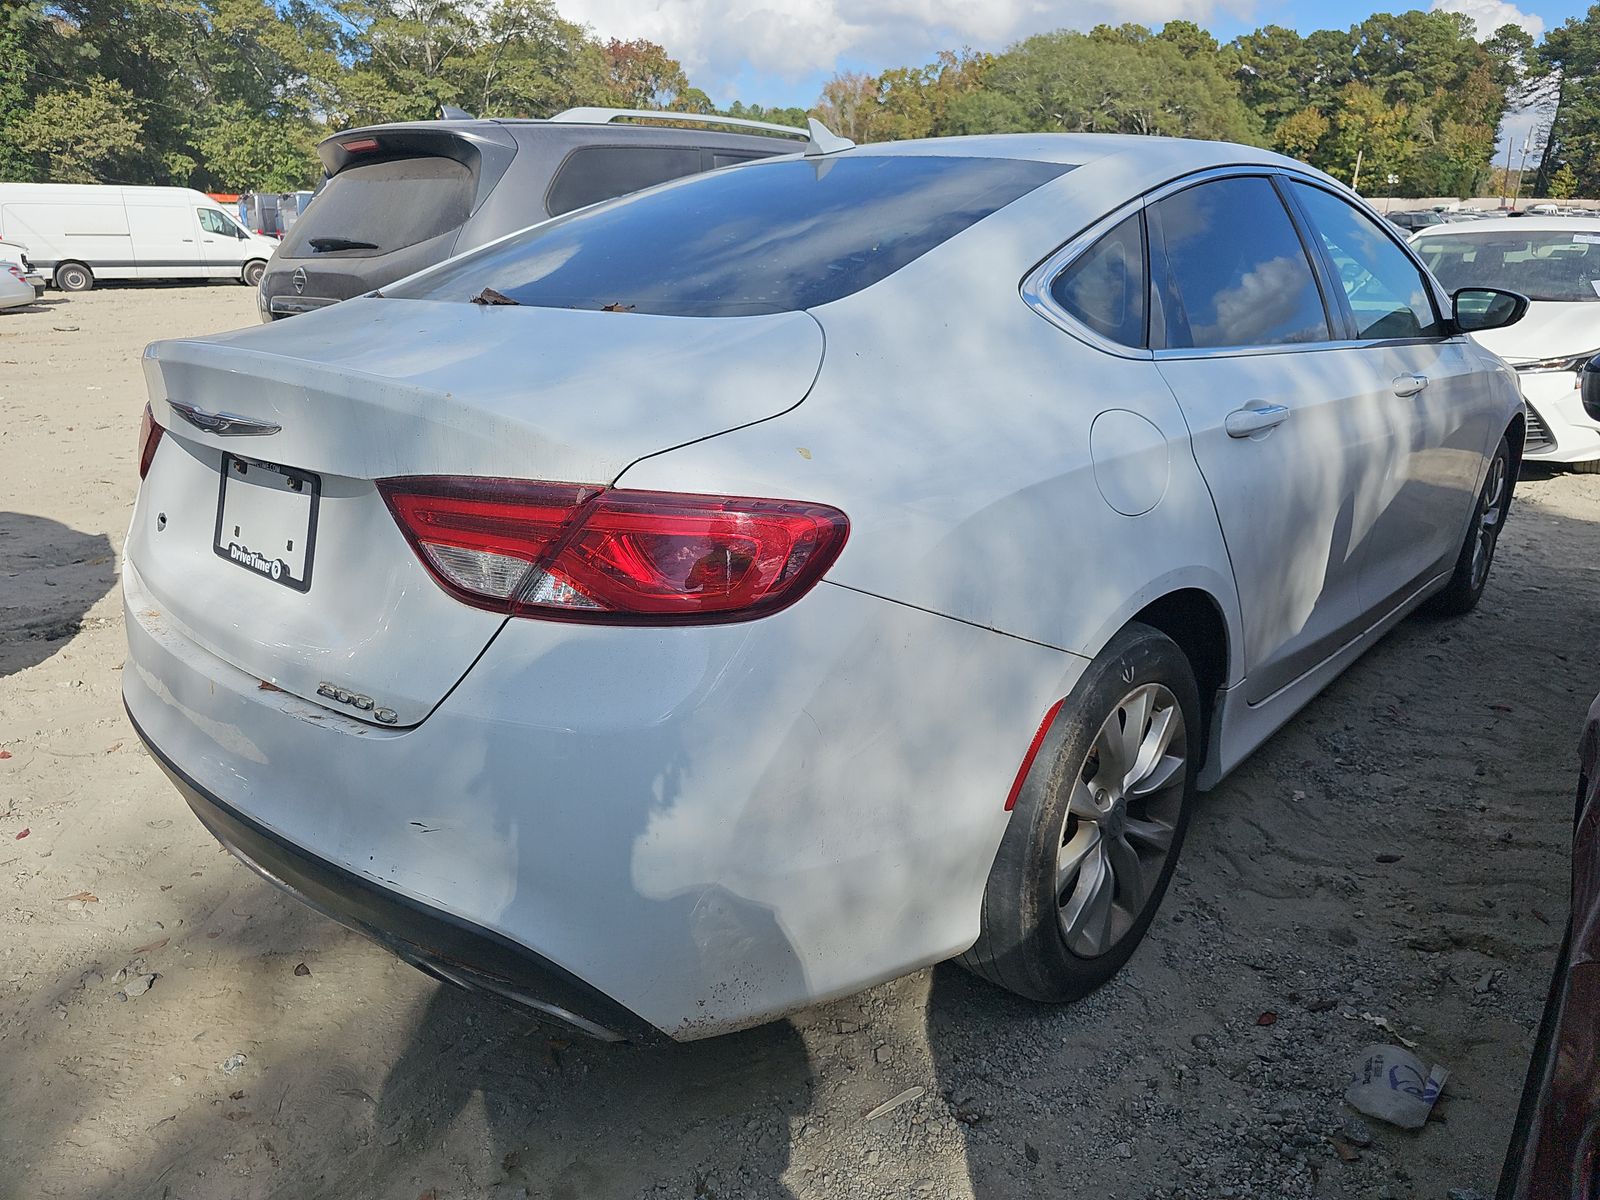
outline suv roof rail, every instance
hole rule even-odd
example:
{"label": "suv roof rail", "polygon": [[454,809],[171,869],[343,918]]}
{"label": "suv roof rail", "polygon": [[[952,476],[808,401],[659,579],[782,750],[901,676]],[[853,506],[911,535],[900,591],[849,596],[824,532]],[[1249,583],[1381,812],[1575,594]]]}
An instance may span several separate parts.
{"label": "suv roof rail", "polygon": [[810,140],[808,130],[769,122],[710,114],[685,113],[662,110],[623,109],[600,107],[574,107],[547,118],[550,122],[606,124],[622,118],[683,121],[763,130],[802,140]]}

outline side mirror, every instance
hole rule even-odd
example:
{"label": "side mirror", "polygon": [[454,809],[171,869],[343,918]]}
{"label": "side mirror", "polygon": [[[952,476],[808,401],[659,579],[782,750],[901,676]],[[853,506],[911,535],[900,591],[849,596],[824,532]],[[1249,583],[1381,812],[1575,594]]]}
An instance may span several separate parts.
{"label": "side mirror", "polygon": [[1452,295],[1453,322],[1460,332],[1470,333],[1506,327],[1518,322],[1527,311],[1529,300],[1518,293],[1492,288],[1470,287],[1458,290]]}

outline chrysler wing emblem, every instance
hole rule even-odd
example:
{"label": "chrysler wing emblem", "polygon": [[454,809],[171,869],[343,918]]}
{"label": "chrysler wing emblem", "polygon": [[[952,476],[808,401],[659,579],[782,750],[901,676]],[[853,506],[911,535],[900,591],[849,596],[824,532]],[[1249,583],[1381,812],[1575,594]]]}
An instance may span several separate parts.
{"label": "chrysler wing emblem", "polygon": [[197,428],[222,437],[247,436],[263,436],[278,433],[281,428],[280,424],[222,412],[210,412],[188,405],[168,400],[169,406],[178,415]]}
{"label": "chrysler wing emblem", "polygon": [[307,276],[304,267],[297,267],[292,274],[292,282],[296,295],[303,294],[307,280]]}

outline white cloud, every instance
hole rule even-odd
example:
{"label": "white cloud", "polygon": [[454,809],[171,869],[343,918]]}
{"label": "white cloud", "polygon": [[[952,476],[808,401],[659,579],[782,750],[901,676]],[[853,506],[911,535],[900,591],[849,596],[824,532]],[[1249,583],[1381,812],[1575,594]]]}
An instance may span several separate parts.
{"label": "white cloud", "polygon": [[591,25],[601,37],[647,38],[661,44],[683,62],[692,80],[715,96],[735,78],[752,73],[792,82],[834,70],[841,59],[870,62],[879,66],[922,64],[941,49],[965,46],[999,51],[1016,38],[1064,27],[1086,29],[1099,22],[1156,24],[1183,17],[1205,24],[1218,10],[1245,17],[1254,0],[850,0],[697,0],[565,0],[559,5],[564,16]]}
{"label": "white cloud", "polygon": [[1545,31],[1545,23],[1541,17],[1523,11],[1505,0],[1433,0],[1431,10],[1461,13],[1474,19],[1478,39],[1485,40],[1501,27],[1508,24],[1519,25],[1536,39]]}

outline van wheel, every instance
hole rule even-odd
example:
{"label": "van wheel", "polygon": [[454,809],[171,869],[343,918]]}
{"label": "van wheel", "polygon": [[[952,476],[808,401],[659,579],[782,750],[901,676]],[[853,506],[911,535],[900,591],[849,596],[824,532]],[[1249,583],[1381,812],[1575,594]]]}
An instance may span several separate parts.
{"label": "van wheel", "polygon": [[55,287],[66,292],[82,292],[91,290],[94,285],[94,276],[89,267],[79,263],[69,262],[57,266],[54,275]]}
{"label": "van wheel", "polygon": [[253,260],[244,267],[242,274],[242,281],[246,286],[255,287],[259,285],[266,268],[266,262],[262,260]]}
{"label": "van wheel", "polygon": [[1128,960],[1145,935],[1171,879],[1192,812],[1201,743],[1199,695],[1192,668],[1179,646],[1155,629],[1134,622],[1119,633],[1093,663],[1059,709],[1020,792],[986,886],[978,941],[958,961],[971,971],[1026,998],[1055,1003],[1078,999],[1108,981]]}

